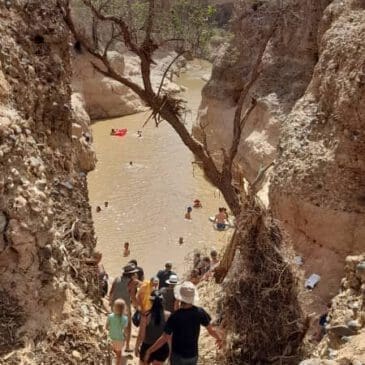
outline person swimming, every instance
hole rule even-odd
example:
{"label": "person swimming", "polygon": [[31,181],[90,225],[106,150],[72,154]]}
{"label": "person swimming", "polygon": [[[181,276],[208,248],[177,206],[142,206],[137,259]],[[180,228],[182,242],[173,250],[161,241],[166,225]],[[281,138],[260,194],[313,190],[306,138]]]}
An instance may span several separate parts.
{"label": "person swimming", "polygon": [[189,207],[188,206],[187,211],[185,214],[185,219],[191,220],[192,219],[191,216],[192,209],[193,208]]}
{"label": "person swimming", "polygon": [[128,257],[130,255],[129,242],[125,242],[124,244],[124,248],[123,255],[124,257]]}
{"label": "person swimming", "polygon": [[131,166],[133,166],[133,161],[130,161],[129,164]]}
{"label": "person swimming", "polygon": [[115,135],[116,131],[115,129],[111,129],[110,135]]}
{"label": "person swimming", "polygon": [[194,203],[193,207],[196,208],[202,208],[202,205],[200,200],[199,199],[195,199],[194,202]]}
{"label": "person swimming", "polygon": [[98,206],[96,208],[96,212],[98,213],[102,211],[100,210],[102,210],[100,206]]}
{"label": "person swimming", "polygon": [[139,130],[138,129],[137,134],[139,138],[142,137],[142,132],[143,131]]}

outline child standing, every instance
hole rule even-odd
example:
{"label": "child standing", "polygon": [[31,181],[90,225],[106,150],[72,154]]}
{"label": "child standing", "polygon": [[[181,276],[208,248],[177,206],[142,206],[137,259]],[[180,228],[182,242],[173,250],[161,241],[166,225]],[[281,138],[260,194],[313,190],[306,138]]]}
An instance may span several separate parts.
{"label": "child standing", "polygon": [[108,335],[112,342],[112,348],[116,355],[116,365],[122,365],[122,351],[124,344],[124,331],[128,323],[128,316],[124,315],[125,307],[125,301],[122,299],[118,299],[114,302],[113,309],[113,313],[109,314],[107,318],[106,327],[108,331]]}

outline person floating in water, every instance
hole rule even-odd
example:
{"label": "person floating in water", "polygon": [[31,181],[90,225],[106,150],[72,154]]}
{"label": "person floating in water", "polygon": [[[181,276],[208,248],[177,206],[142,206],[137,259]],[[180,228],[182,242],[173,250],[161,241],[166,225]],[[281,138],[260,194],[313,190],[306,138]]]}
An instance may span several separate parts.
{"label": "person floating in water", "polygon": [[187,211],[185,214],[185,219],[191,220],[192,219],[191,216],[192,209],[193,208],[189,207],[188,206]]}
{"label": "person floating in water", "polygon": [[96,212],[98,213],[102,211],[100,210],[102,210],[100,206],[98,206],[96,208]]}
{"label": "person floating in water", "polygon": [[129,242],[125,242],[124,244],[124,248],[123,255],[124,257],[128,257],[130,255]]}
{"label": "person floating in water", "polygon": [[104,206],[107,208],[109,204],[110,203],[106,201],[105,203],[104,201]]}
{"label": "person floating in water", "polygon": [[179,237],[179,243],[181,246],[184,242],[184,238],[183,237]]}
{"label": "person floating in water", "polygon": [[202,208],[202,205],[200,200],[199,199],[195,199],[194,202],[194,203],[193,207],[196,208]]}
{"label": "person floating in water", "polygon": [[131,166],[133,166],[133,161],[130,161],[129,164]]}
{"label": "person floating in water", "polygon": [[215,220],[216,226],[218,230],[223,230],[226,228],[226,224],[227,214],[225,210],[225,208],[219,208],[219,213],[215,216]]}
{"label": "person floating in water", "polygon": [[115,129],[111,129],[111,131],[110,135],[115,135],[116,134],[116,130]]}

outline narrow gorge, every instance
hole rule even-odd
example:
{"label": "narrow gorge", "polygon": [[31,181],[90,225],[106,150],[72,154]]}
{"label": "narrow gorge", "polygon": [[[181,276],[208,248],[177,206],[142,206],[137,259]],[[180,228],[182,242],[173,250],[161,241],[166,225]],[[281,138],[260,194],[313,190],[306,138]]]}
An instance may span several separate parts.
{"label": "narrow gorge", "polygon": [[[191,268],[193,252],[217,249],[222,259],[216,276],[198,283],[201,305],[208,308],[224,339],[221,351],[203,329],[201,334],[199,365],[287,364],[316,365],[365,365],[365,0],[198,0],[207,14],[189,17],[184,36],[198,48],[186,50],[188,41],[179,39],[176,9],[190,1],[118,1],[101,1],[33,0],[5,0],[0,7],[0,364],[113,364],[104,321],[109,310],[106,299],[101,298],[94,254],[101,250],[111,280],[129,260],[122,255],[122,242],[131,241],[131,258],[137,258],[150,277],[171,258],[182,279]],[[236,219],[235,231],[217,232],[208,219],[221,206],[228,206]],[[124,4],[136,5],[126,29],[119,18],[110,20],[103,12],[107,3],[124,9]],[[183,220],[185,210],[195,197],[203,201],[203,210],[193,212],[192,221]],[[318,319],[331,303],[324,331],[318,334]],[[128,128],[125,139],[112,139],[111,128]],[[202,28],[199,40],[188,30],[195,25]],[[139,364],[135,356],[124,361],[128,364]],[[272,303],[270,308],[258,307],[263,303]],[[153,14],[155,22],[149,22],[147,14]],[[307,281],[315,273],[316,284]],[[256,295],[262,302],[252,302]],[[140,129],[144,139],[137,138]]]}

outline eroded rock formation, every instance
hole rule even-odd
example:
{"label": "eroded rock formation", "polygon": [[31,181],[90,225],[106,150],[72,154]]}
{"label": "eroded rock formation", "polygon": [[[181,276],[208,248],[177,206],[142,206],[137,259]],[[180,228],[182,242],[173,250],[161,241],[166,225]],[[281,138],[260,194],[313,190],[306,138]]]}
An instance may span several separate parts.
{"label": "eroded rock formation", "polygon": [[319,39],[319,58],[304,96],[297,103],[283,124],[275,175],[272,181],[270,198],[274,214],[283,221],[294,239],[297,247],[303,254],[309,270],[322,274],[326,288],[319,286],[318,290],[326,292],[331,296],[336,294],[346,255],[360,253],[365,247],[365,135],[364,131],[365,111],[365,48],[363,40],[365,36],[365,8],[361,2],[354,1],[334,2],[325,10],[318,35]]}
{"label": "eroded rock formation", "polygon": [[71,359],[84,358],[83,363],[90,363],[103,357],[103,342],[98,322],[98,310],[90,299],[96,297],[98,289],[95,270],[85,265],[85,260],[92,254],[95,243],[90,207],[88,203],[86,173],[94,167],[95,156],[90,144],[91,136],[88,131],[89,118],[76,102],[71,103],[71,76],[69,44],[69,33],[63,22],[54,0],[46,1],[25,1],[0,3],[0,28],[1,38],[0,61],[0,223],[0,363],[5,364],[34,363],[57,364],[70,363]]}
{"label": "eroded rock formation", "polygon": [[343,273],[344,259],[347,254],[359,252],[365,247],[364,227],[365,220],[363,198],[365,186],[364,159],[364,136],[365,100],[364,77],[365,51],[362,39],[364,38],[365,10],[363,1],[300,1],[292,0],[284,2],[240,1],[236,6],[237,14],[233,28],[236,37],[231,44],[223,48],[214,66],[211,79],[204,90],[199,119],[194,129],[195,135],[202,137],[205,132],[207,145],[219,161],[221,157],[221,147],[229,147],[232,135],[233,117],[238,97],[244,85],[248,82],[260,48],[273,30],[273,35],[267,46],[260,65],[260,73],[251,90],[247,103],[253,98],[257,99],[257,104],[245,126],[237,159],[236,166],[251,183],[262,168],[275,161],[275,169],[269,170],[260,195],[273,212],[283,223],[290,235],[298,253],[304,257],[304,268],[307,274],[315,272],[322,276],[322,282],[316,290],[315,294],[327,299],[336,293]]}

